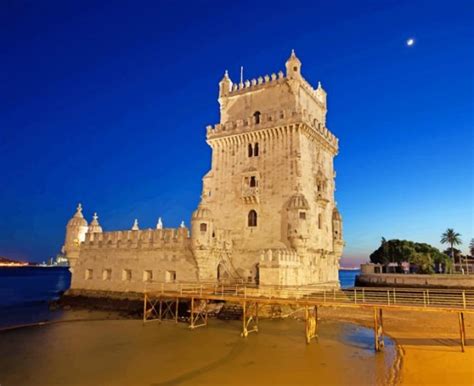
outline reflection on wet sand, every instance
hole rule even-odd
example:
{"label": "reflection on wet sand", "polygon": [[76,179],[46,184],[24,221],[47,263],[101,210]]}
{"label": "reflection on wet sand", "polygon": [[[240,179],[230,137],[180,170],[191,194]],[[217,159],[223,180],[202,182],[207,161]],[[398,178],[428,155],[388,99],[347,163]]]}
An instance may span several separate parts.
{"label": "reflection on wet sand", "polygon": [[320,326],[320,340],[309,345],[305,344],[303,323],[295,320],[261,320],[259,333],[244,339],[239,336],[240,323],[211,320],[208,327],[191,331],[184,323],[143,324],[135,320],[111,320],[103,321],[71,322],[4,332],[0,334],[0,384],[43,385],[53,384],[82,385],[101,384],[128,385],[236,385],[289,384],[293,385],[312,384],[385,384],[395,357],[395,346],[388,340],[384,353],[375,354],[373,350],[373,331],[352,324],[323,321]]}

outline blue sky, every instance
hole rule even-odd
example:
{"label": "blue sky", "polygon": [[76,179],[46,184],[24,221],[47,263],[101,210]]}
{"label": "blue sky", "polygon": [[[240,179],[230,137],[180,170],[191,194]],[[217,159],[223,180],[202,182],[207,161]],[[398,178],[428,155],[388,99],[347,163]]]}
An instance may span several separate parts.
{"label": "blue sky", "polygon": [[[201,178],[210,167],[210,150],[205,142],[205,126],[218,122],[217,84],[226,68],[235,80],[243,64],[246,79],[282,70],[292,47],[303,63],[302,73],[314,85],[320,80],[328,93],[328,127],[340,138],[340,153],[336,160],[338,205],[343,215],[346,245],[344,263],[364,258],[379,245],[380,238],[402,238],[439,245],[440,234],[449,226],[462,233],[464,251],[474,234],[473,216],[474,38],[474,3],[470,1],[449,1],[274,2],[80,1],[3,1],[0,5],[0,255],[40,261],[56,254],[63,242],[65,225],[80,200],[88,220],[96,210],[105,229],[127,229],[137,217],[142,227],[154,227],[157,217],[162,215],[166,226],[177,226],[183,218],[187,223],[200,198]],[[413,36],[415,45],[407,48],[405,40]]]}

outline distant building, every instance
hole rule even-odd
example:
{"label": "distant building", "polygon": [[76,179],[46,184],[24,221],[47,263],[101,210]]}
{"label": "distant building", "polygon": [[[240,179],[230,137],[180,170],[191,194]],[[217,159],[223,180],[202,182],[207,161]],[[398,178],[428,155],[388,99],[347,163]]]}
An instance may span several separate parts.
{"label": "distant building", "polygon": [[72,268],[72,288],[91,290],[138,291],[143,290],[143,282],[243,282],[268,285],[319,285],[338,287],[339,260],[343,250],[342,221],[334,199],[335,175],[333,159],[338,154],[338,140],[326,127],[326,93],[320,84],[314,89],[301,75],[301,63],[293,51],[286,63],[286,75],[282,72],[236,83],[231,80],[227,72],[219,83],[220,123],[207,127],[207,142],[212,150],[211,170],[204,176],[201,200],[191,219],[191,231],[183,225],[175,229],[165,228],[160,217],[155,229],[140,229],[137,219],[129,230],[104,232],[100,226],[96,214],[90,224],[83,218],[81,205],[67,226],[64,252]]}

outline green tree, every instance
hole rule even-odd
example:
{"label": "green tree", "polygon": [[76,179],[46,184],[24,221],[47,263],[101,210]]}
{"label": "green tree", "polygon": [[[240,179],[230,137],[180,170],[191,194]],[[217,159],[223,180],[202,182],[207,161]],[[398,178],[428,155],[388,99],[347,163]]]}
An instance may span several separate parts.
{"label": "green tree", "polygon": [[413,266],[417,268],[417,272],[422,273],[433,273],[437,267],[444,265],[445,269],[451,267],[449,256],[440,252],[439,250],[426,243],[417,243],[412,241],[392,239],[387,241],[383,237],[380,247],[370,255],[370,261],[374,263],[385,265],[391,262],[398,262],[396,263],[408,262]]}
{"label": "green tree", "polygon": [[452,228],[448,228],[441,236],[441,243],[444,244],[449,244],[451,249],[451,257],[454,263],[455,263],[454,249],[454,245],[458,245],[462,244],[462,243],[460,236],[462,235],[456,232]]}

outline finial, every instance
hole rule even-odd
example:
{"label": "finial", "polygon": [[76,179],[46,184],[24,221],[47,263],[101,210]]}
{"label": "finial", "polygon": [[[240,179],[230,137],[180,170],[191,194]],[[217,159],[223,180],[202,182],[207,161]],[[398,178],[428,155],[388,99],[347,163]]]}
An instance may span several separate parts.
{"label": "finial", "polygon": [[131,229],[134,230],[139,230],[138,221],[138,219],[135,219],[133,225]]}
{"label": "finial", "polygon": [[322,88],[321,83],[322,82],[318,81],[318,89],[321,89]]}
{"label": "finial", "polygon": [[97,212],[94,212],[93,217],[93,221],[97,221],[98,219],[98,217]]}
{"label": "finial", "polygon": [[184,221],[181,221],[180,228],[185,228],[185,224]]}
{"label": "finial", "polygon": [[159,216],[158,221],[156,227],[156,229],[163,229],[163,224],[161,216],[160,218]]}
{"label": "finial", "polygon": [[293,48],[291,51],[291,56],[293,56],[293,57],[297,55],[295,55],[295,51]]}
{"label": "finial", "polygon": [[225,72],[224,77],[228,78],[229,77],[228,72],[228,71],[226,68]]}
{"label": "finial", "polygon": [[78,217],[83,218],[82,209],[82,207],[81,203],[78,203],[74,217]]}

